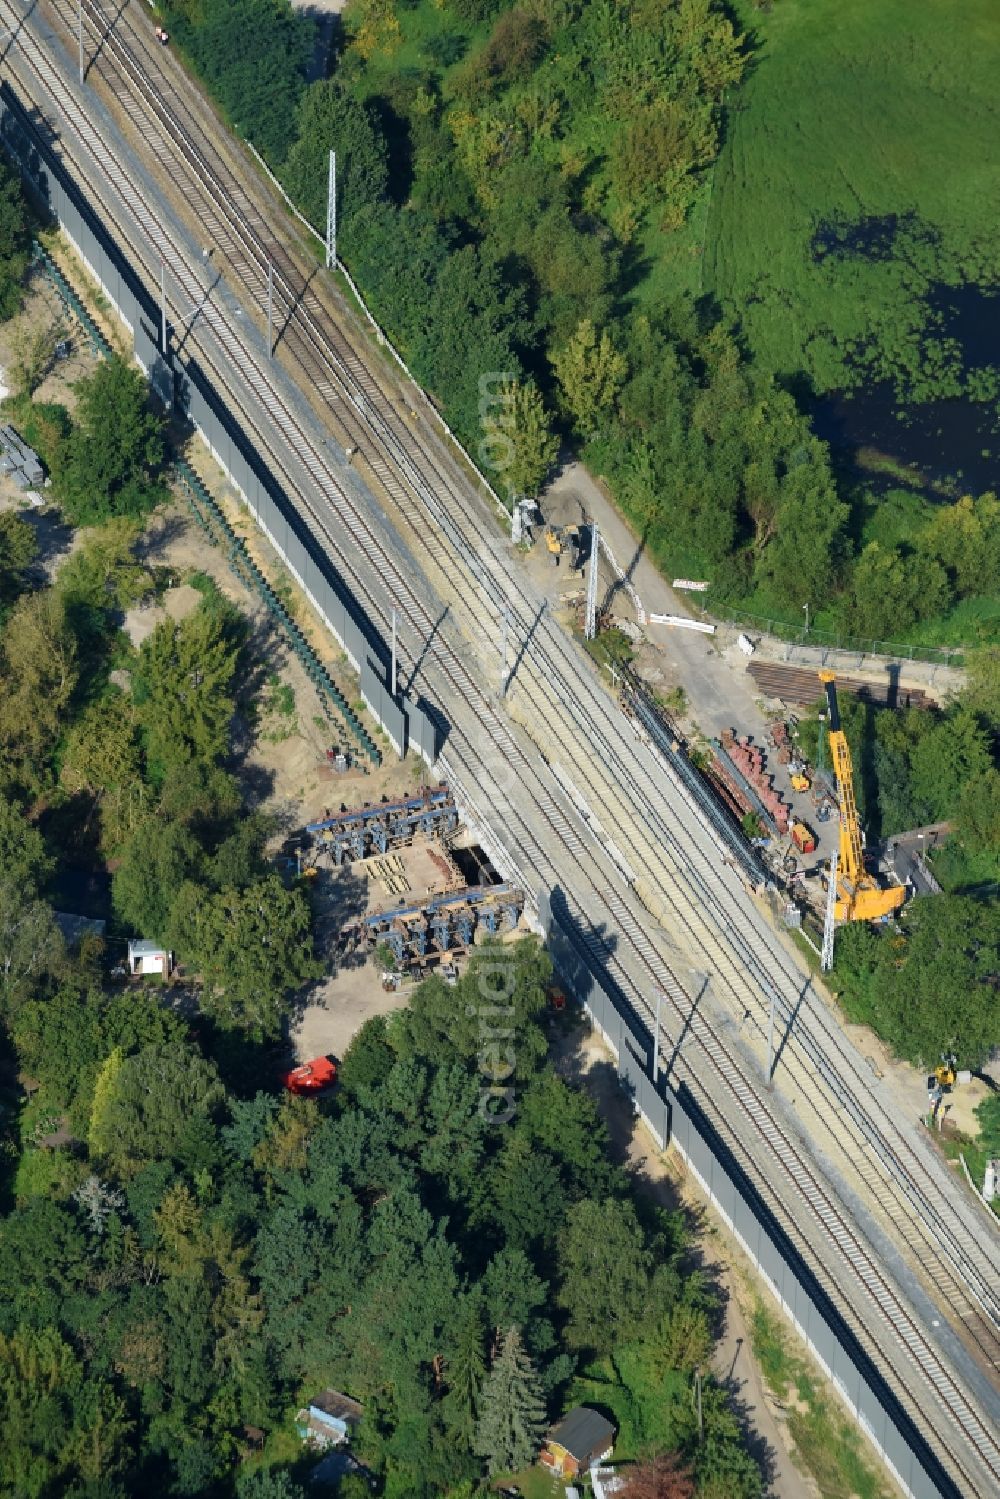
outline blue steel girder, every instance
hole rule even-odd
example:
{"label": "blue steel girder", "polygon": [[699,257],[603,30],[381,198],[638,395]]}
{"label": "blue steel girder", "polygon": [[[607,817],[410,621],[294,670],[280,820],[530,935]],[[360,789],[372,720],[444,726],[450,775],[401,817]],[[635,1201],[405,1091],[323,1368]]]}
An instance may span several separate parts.
{"label": "blue steel girder", "polygon": [[394,830],[397,823],[414,825],[429,816],[436,820],[443,817],[450,828],[458,824],[452,794],[445,783],[427,792],[393,802],[376,803],[369,807],[354,809],[306,825],[306,832],[315,833],[357,821],[363,823],[379,820],[387,820]]}
{"label": "blue steel girder", "polygon": [[475,918],[471,908],[465,908],[457,913],[455,922],[460,944],[467,947],[471,945],[475,926]]}
{"label": "blue steel girder", "polygon": [[366,929],[374,931],[401,918],[416,917],[433,920],[438,916],[453,917],[456,923],[463,923],[468,933],[461,940],[467,943],[478,919],[491,924],[488,929],[496,930],[500,916],[511,926],[515,926],[524,902],[524,892],[510,883],[496,886],[476,887],[445,893],[424,901],[416,900],[408,904],[370,913],[363,919]]}

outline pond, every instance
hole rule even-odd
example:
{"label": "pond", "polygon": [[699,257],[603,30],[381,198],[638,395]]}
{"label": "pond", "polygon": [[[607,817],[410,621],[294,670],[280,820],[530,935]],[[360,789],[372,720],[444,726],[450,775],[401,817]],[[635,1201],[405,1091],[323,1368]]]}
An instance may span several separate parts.
{"label": "pond", "polygon": [[[964,395],[917,403],[900,403],[890,382],[883,382],[851,392],[835,391],[817,399],[810,410],[817,435],[830,444],[838,464],[853,467],[860,478],[891,466],[913,470],[911,480],[943,497],[968,492],[979,493],[1000,488],[1000,407],[995,399],[976,401]],[[1000,359],[1000,295],[971,285],[958,288],[939,286],[928,302],[931,322],[937,324],[937,336],[957,343],[966,376],[995,367]]]}

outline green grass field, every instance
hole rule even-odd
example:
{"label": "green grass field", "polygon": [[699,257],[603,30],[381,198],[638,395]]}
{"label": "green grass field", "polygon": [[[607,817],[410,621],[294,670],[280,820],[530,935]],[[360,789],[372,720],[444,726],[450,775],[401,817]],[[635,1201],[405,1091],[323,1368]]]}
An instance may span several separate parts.
{"label": "green grass field", "polygon": [[[1000,284],[1000,242],[995,231],[995,206],[1000,196],[1000,164],[987,143],[1000,131],[1000,9],[993,0],[778,0],[766,16],[737,0],[736,10],[754,45],[754,62],[730,112],[726,141],[716,169],[703,261],[703,288],[739,317],[755,355],[776,373],[806,376],[820,392],[841,386],[851,350],[877,345],[876,373],[893,377],[918,397],[945,393],[949,375],[938,366],[939,346],[927,341],[927,296],[936,284]],[[867,221],[877,254],[813,255],[815,235],[831,222],[854,227]]]}

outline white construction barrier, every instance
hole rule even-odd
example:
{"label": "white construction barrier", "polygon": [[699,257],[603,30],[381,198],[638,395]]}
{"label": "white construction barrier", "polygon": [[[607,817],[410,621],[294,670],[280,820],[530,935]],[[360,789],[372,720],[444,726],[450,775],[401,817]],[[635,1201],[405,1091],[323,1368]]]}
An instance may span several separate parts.
{"label": "white construction barrier", "polygon": [[659,624],[696,631],[705,634],[714,635],[717,628],[715,624],[699,621],[686,616],[679,616],[667,614],[649,614],[648,619],[651,624]]}

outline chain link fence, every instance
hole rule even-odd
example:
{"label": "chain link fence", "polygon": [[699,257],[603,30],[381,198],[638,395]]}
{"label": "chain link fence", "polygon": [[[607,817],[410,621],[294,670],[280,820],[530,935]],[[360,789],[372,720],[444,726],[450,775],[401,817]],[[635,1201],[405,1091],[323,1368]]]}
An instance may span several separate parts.
{"label": "chain link fence", "polygon": [[761,616],[713,601],[710,612],[712,617],[725,621],[748,633],[767,635],[794,646],[807,647],[820,651],[839,651],[860,657],[877,656],[902,662],[906,661],[959,667],[963,665],[968,646],[925,646],[897,643],[890,640],[866,639],[799,625],[790,625],[787,621]]}

